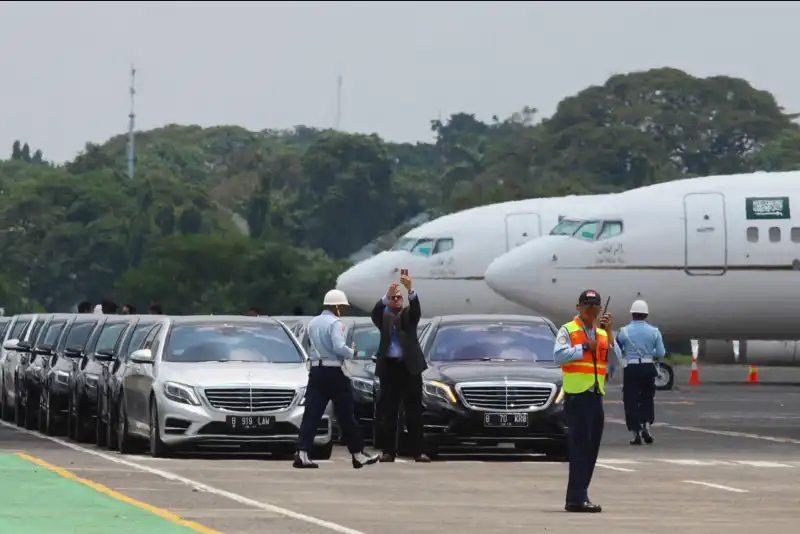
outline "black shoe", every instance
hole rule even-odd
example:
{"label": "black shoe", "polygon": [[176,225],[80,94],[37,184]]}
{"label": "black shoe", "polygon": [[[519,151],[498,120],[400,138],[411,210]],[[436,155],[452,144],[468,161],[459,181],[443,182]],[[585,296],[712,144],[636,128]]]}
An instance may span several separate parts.
{"label": "black shoe", "polygon": [[415,457],[415,462],[420,463],[431,463],[431,459],[426,455],[424,454],[418,455],[420,456]]}
{"label": "black shoe", "polygon": [[641,436],[637,433],[633,439],[629,442],[631,446],[632,445],[641,445],[642,443],[642,436]]}
{"label": "black shoe", "polygon": [[654,443],[654,439],[650,433],[648,429],[646,429],[642,431],[642,439],[643,437],[645,443],[649,444],[653,444]]}
{"label": "black shoe", "polygon": [[588,501],[581,503],[567,503],[565,506],[565,511],[573,513],[598,513],[602,512],[602,507],[594,504]]}
{"label": "black shoe", "polygon": [[379,461],[382,463],[391,463],[395,462],[395,458],[396,458],[394,454],[387,453],[383,453],[380,457]]}
{"label": "black shoe", "polygon": [[363,452],[352,455],[352,464],[353,468],[357,469],[361,468],[366,465],[371,465],[377,463],[380,459],[380,454],[368,455]]}
{"label": "black shoe", "polygon": [[301,455],[298,451],[295,455],[293,465],[294,468],[301,468],[310,469],[317,468],[320,466],[309,459],[307,452]]}

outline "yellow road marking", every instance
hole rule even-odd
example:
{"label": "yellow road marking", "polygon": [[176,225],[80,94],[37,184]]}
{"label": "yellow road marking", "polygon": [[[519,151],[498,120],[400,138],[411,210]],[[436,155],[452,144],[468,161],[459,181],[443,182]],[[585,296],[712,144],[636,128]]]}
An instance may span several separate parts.
{"label": "yellow road marking", "polygon": [[134,499],[90,480],[82,478],[69,471],[57,466],[51,464],[41,459],[20,452],[15,454],[20,458],[47,469],[65,478],[85,485],[100,493],[143,510],[150,512],[168,521],[188,528],[201,534],[222,534],[221,532],[192,521],[186,520],[171,512]]}
{"label": "yellow road marking", "polygon": [[[655,401],[655,405],[693,405],[696,404],[692,401]],[[604,402],[607,404],[624,404],[624,402],[620,400],[610,400]]]}

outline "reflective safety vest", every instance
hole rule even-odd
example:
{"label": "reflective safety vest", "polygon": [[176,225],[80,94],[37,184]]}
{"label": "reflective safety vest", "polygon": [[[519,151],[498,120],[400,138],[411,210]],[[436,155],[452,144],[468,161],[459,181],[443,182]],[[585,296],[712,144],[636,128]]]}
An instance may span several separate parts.
{"label": "reflective safety vest", "polygon": [[[597,327],[596,331],[596,363],[591,350],[584,350],[582,359],[567,362],[561,365],[563,376],[563,388],[565,393],[570,394],[582,393],[590,389],[597,383],[601,394],[605,395],[604,384],[606,373],[608,357],[609,341],[607,332]],[[579,318],[575,316],[574,320],[564,325],[570,337],[571,346],[577,346],[590,341]]]}

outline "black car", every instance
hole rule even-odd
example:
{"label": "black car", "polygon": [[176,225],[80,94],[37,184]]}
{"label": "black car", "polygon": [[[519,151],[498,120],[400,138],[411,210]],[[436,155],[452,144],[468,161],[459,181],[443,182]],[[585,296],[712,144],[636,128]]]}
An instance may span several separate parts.
{"label": "black car", "polygon": [[[517,450],[543,453],[550,457],[561,459],[566,457],[566,424],[563,410],[562,373],[553,360],[553,349],[557,329],[549,320],[540,317],[507,315],[453,315],[433,318],[420,342],[429,367],[423,374],[423,420],[427,454],[435,456],[441,447],[481,447],[512,443]],[[376,406],[380,382],[376,380]],[[401,450],[405,438],[401,436]]]}
{"label": "black car", "polygon": [[145,315],[129,315],[130,321],[114,351],[114,356],[110,365],[103,366],[101,376],[98,382],[98,412],[96,434],[96,444],[115,451],[118,447],[117,432],[118,421],[119,403],[121,391],[121,380],[131,363],[130,358],[131,353],[139,347],[147,334],[152,328],[163,316]]}
{"label": "black car", "polygon": [[48,314],[39,316],[42,324],[35,339],[32,340],[29,352],[21,357],[18,365],[19,395],[18,411],[22,411],[21,418],[26,429],[39,428],[39,412],[41,388],[41,371],[47,361],[51,358],[58,341],[72,314]]}
{"label": "black car", "polygon": [[[68,437],[80,442],[96,440],[98,426],[96,419],[98,412],[98,384],[106,366],[110,363],[124,331],[132,320],[130,315],[101,315],[87,341],[81,348],[81,357],[73,360],[73,367],[70,379],[70,395],[68,403]],[[101,436],[106,437],[104,428]]]}
{"label": "black car", "polygon": [[[103,316],[94,314],[78,314],[70,317],[51,357],[43,363],[40,373],[41,394],[39,411],[41,420],[40,425],[48,435],[55,435],[60,432],[61,424],[66,420],[69,406],[71,378],[75,361],[79,361],[82,356],[89,337],[99,323]],[[68,435],[74,434],[72,428],[68,428]]]}

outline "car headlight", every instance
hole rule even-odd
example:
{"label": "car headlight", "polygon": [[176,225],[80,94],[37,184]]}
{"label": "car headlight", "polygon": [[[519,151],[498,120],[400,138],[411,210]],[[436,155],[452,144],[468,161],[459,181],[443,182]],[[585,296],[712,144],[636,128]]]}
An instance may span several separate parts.
{"label": "car headlight", "polygon": [[175,402],[199,406],[200,402],[193,389],[189,386],[174,382],[166,382],[163,387],[164,395],[169,399]]}
{"label": "car headlight", "polygon": [[427,395],[439,398],[447,402],[456,403],[456,398],[451,387],[444,383],[437,381],[425,381],[423,385],[423,392]]}
{"label": "car headlight", "polygon": [[554,401],[554,404],[562,404],[564,401],[564,392],[563,388],[559,388],[559,391]]}
{"label": "car headlight", "polygon": [[306,398],[305,394],[306,392],[306,388],[300,388],[298,393],[299,403],[298,401],[298,406],[304,406],[305,404]]}
{"label": "car headlight", "polygon": [[351,377],[351,382],[354,389],[360,392],[371,394],[373,393],[373,382],[362,378]]}
{"label": "car headlight", "polygon": [[59,383],[63,385],[68,385],[69,383],[70,372],[60,371],[56,371],[55,375],[55,379],[57,383]]}

